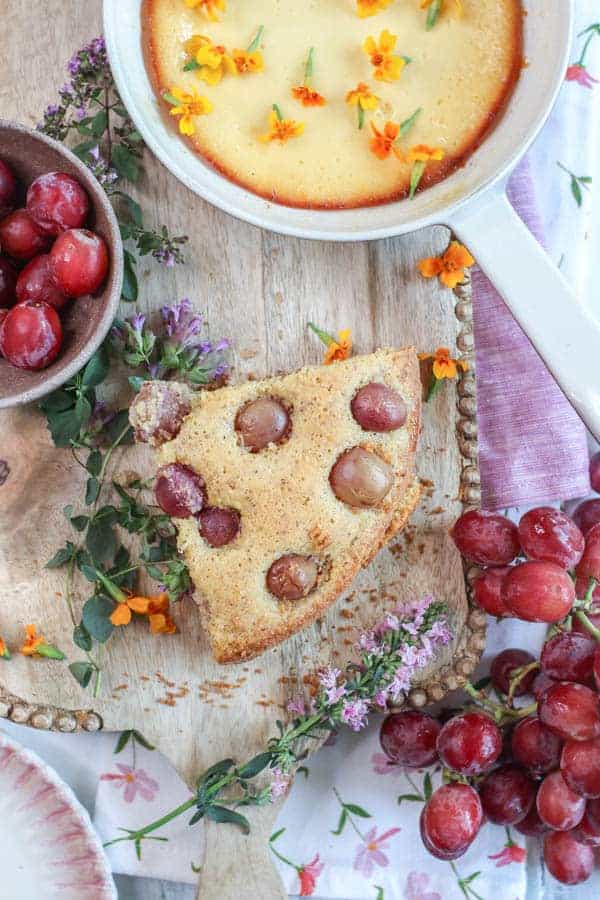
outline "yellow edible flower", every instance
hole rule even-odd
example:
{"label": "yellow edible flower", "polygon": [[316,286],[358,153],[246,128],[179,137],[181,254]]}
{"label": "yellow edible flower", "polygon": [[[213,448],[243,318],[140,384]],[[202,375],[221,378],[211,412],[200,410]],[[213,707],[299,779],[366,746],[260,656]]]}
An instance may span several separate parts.
{"label": "yellow edible flower", "polygon": [[189,93],[177,87],[173,87],[169,94],[165,95],[165,99],[169,102],[175,101],[170,111],[170,115],[179,117],[179,130],[183,135],[190,136],[196,133],[194,118],[195,117],[210,113],[213,108],[212,104],[206,97],[200,96],[193,88]]}
{"label": "yellow edible flower", "polygon": [[238,71],[233,59],[228,55],[224,46],[213,44],[210,38],[202,35],[195,35],[184,43],[184,47],[189,56],[194,60],[198,67],[195,72],[199,78],[210,85],[218,84],[225,73],[237,75]]}
{"label": "yellow edible flower", "polygon": [[234,49],[231,54],[232,59],[238,73],[241,74],[254,74],[263,71],[264,67],[264,61],[261,51],[250,52],[246,50],[238,49]]}
{"label": "yellow edible flower", "polygon": [[269,131],[259,136],[260,142],[267,143],[277,141],[281,143],[285,143],[290,139],[300,136],[304,132],[305,124],[281,117],[276,110],[272,110],[269,115]]}
{"label": "yellow edible flower", "polygon": [[444,155],[444,151],[438,147],[433,147],[423,144],[418,144],[411,148],[406,155],[406,160],[408,163],[425,162],[432,160],[438,161],[443,159]]}
{"label": "yellow edible flower", "polygon": [[217,15],[217,11],[223,12],[226,8],[226,4],[225,0],[184,0],[186,6],[191,9],[197,9],[205,14],[210,21],[219,21],[219,16]]}
{"label": "yellow edible flower", "polygon": [[375,15],[389,6],[392,0],[357,0],[357,12],[359,17],[364,18]]}
{"label": "yellow edible flower", "polygon": [[346,96],[346,102],[350,105],[358,105],[364,110],[373,110],[377,108],[380,102],[380,98],[373,94],[366,83],[360,82],[355,89],[348,92]]}
{"label": "yellow edible flower", "polygon": [[386,29],[380,34],[378,43],[371,35],[366,39],[363,48],[365,52],[369,57],[374,68],[373,77],[377,80],[391,82],[398,80],[407,62],[406,58],[392,54],[397,42],[397,37]]}

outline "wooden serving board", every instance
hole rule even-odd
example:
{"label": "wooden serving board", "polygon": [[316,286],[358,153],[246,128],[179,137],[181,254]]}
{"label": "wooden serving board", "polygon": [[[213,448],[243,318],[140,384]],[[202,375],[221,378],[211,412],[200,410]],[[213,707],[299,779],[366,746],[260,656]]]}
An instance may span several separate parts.
{"label": "wooden serving board", "polygon": [[[417,467],[425,486],[423,501],[408,531],[383,552],[322,621],[251,663],[220,668],[212,660],[194,603],[185,603],[174,611],[180,632],[174,636],[152,637],[142,621],[126,628],[106,645],[104,689],[95,701],[70,677],[65,664],[16,657],[0,671],[0,715],[37,727],[64,731],[137,728],[170,758],[190,785],[204,768],[227,755],[244,760],[263,748],[288,700],[319,666],[334,661],[341,667],[350,657],[357,632],[373,624],[394,602],[431,593],[449,604],[456,641],[406,700],[416,706],[441,698],[473,670],[484,642],[484,616],[469,610],[462,564],[446,532],[464,506],[479,502],[474,376],[470,371],[456,387],[448,384],[426,408]],[[449,347],[470,358],[473,346],[469,287],[458,289],[458,297],[417,276],[417,259],[439,253],[448,242],[448,231],[438,227],[407,237],[370,244],[340,245],[305,242],[264,232],[221,213],[190,193],[157,163],[149,159],[139,196],[148,219],[190,236],[186,265],[166,271],[151,263],[141,269],[139,305],[151,314],[163,304],[187,296],[205,313],[211,335],[233,338],[233,376],[237,379],[288,370],[319,361],[323,350],[305,325],[311,319],[329,331],[351,327],[358,353],[384,346]],[[66,651],[70,661],[82,656],[70,642],[71,626],[65,601],[63,573],[42,568],[70,531],[61,511],[66,504],[80,505],[85,475],[66,451],[53,448],[40,413],[33,406],[0,414],[1,456],[10,471],[0,490],[0,633],[11,646],[18,646],[26,622],[35,622],[49,640]],[[101,0],[82,6],[74,0],[48,0],[36,10],[35,28],[25,27],[29,11],[23,0],[8,0],[2,22],[11,39],[3,57],[0,98],[3,115],[33,125],[64,79],[63,66],[74,50],[100,32]],[[277,811],[276,807],[251,812],[253,831],[248,839],[229,826],[205,826],[206,852],[200,891],[203,898],[281,897],[284,893],[268,859],[267,839]],[[117,468],[150,474],[150,454],[146,447],[123,450]],[[86,600],[86,585],[82,582],[76,603]],[[27,78],[22,78],[23,60],[27,60]]]}

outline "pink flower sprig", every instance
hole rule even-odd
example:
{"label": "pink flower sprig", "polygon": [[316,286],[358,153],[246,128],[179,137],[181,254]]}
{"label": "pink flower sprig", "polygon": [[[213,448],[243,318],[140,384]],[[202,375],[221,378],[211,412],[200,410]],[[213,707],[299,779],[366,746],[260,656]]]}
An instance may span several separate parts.
{"label": "pink flower sprig", "polygon": [[[322,741],[324,734],[345,725],[355,732],[364,728],[371,710],[385,707],[389,699],[397,699],[400,692],[408,689],[416,672],[430,662],[438,648],[450,643],[452,636],[447,624],[446,606],[428,595],[422,599],[394,609],[372,630],[359,638],[360,663],[349,663],[344,672],[334,667],[324,668],[318,675],[319,688],[315,697],[308,700],[297,696],[288,703],[288,711],[296,716],[288,727],[278,721],[279,735],[268,740],[267,749],[239,767],[229,758],[214,765],[199,779],[196,794],[181,806],[141,829],[128,831],[105,846],[125,841],[133,842],[139,857],[142,843],[167,822],[196,807],[189,824],[194,824],[206,816],[214,821],[235,824],[247,833],[251,824],[239,811],[240,807],[270,803],[283,796],[288,790],[293,769],[307,754],[307,741]],[[303,866],[296,866],[302,886],[313,888],[320,871],[318,858]],[[267,777],[267,784],[260,789],[253,782],[260,774]],[[364,858],[364,867],[374,862],[370,851]],[[375,840],[379,846],[392,833],[386,833]]]}
{"label": "pink flower sprig", "polygon": [[344,679],[339,669],[329,668],[319,672],[320,691],[315,702],[315,709],[327,717],[328,725],[345,724],[356,732],[366,726],[369,712],[374,708],[384,709],[389,701],[395,701],[409,689],[417,671],[428,665],[438,648],[449,643],[452,638],[444,616],[445,608],[428,596],[405,606],[399,605],[372,630],[361,635],[356,648],[361,652],[361,665],[350,667]]}

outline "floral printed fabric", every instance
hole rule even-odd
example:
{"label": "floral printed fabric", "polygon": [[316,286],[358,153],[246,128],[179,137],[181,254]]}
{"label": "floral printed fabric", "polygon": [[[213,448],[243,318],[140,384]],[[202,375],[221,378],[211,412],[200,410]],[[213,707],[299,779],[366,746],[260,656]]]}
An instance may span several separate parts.
{"label": "floral printed fabric", "polygon": [[[479,896],[485,900],[557,900],[566,894],[543,872],[537,841],[527,842],[517,833],[489,826],[483,830],[469,852],[452,867],[429,856],[421,845],[417,824],[422,804],[418,799],[398,801],[400,794],[422,795],[426,789],[424,773],[408,773],[389,765],[378,744],[378,722],[373,721],[367,733],[339,735],[308,763],[309,777],[298,776],[280,815],[271,849],[290,894],[345,900],[474,900]],[[589,32],[575,38],[568,75],[555,111],[529,155],[548,251],[585,302],[599,315],[597,284],[597,248],[600,243],[600,34]],[[17,740],[39,753],[73,788],[90,811],[102,839],[112,838],[119,828],[136,827],[159,816],[188,797],[188,791],[164,757],[131,742],[115,757],[116,735],[53,735],[6,723],[1,726]],[[154,843],[139,863],[130,844],[110,849],[110,860],[116,872],[196,883],[191,864],[200,865],[203,855],[203,825],[189,829],[185,817],[162,830],[170,843]],[[487,659],[507,646],[527,646],[537,650],[543,638],[543,629],[508,621],[490,625]],[[576,35],[600,20],[599,0],[578,0]],[[574,889],[578,900],[596,900],[600,894],[600,872],[589,883]],[[433,787],[440,775],[432,774]]]}

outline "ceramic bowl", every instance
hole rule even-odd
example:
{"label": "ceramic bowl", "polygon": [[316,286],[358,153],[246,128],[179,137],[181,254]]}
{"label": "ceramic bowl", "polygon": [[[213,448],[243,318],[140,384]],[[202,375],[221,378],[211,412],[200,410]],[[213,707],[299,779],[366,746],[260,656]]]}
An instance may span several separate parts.
{"label": "ceramic bowl", "polygon": [[2,825],[2,839],[0,843],[0,863],[2,870],[0,896],[12,900],[26,900],[42,896],[49,900],[117,900],[117,894],[106,857],[87,813],[70,789],[39,757],[0,732],[0,813]]}
{"label": "ceramic bowl", "polygon": [[75,177],[86,190],[90,199],[89,227],[103,237],[109,249],[110,259],[109,275],[100,293],[72,301],[63,315],[64,339],[61,351],[55,362],[46,369],[34,372],[13,367],[0,358],[0,408],[31,402],[55,390],[82,368],[102,342],[110,327],[116,312],[120,297],[123,277],[123,250],[118,224],[111,205],[104,191],[92,174],[76,156],[59,143],[22,125],[0,119],[0,157],[15,171],[22,194],[18,202],[24,206],[26,189],[37,176],[52,171],[63,171]]}

